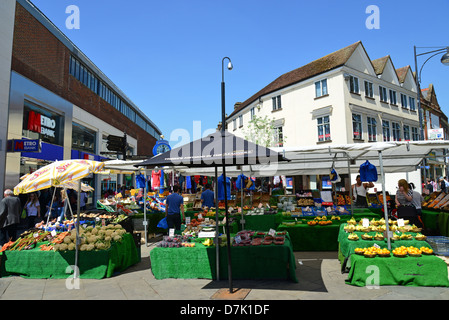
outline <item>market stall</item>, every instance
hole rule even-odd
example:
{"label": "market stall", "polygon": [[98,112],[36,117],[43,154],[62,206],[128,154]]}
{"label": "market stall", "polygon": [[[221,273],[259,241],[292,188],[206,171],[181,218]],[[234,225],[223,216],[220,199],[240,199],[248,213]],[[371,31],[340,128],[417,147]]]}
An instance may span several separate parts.
{"label": "market stall", "polygon": [[[72,269],[75,264],[75,252],[76,230],[58,232],[35,229],[23,234],[17,241],[8,243],[2,248],[1,263],[1,277],[18,275],[26,278],[43,279],[41,278],[67,279],[72,273]],[[120,272],[140,261],[140,256],[132,235],[118,225],[111,225],[104,227],[93,227],[81,228],[81,245],[78,265],[79,277],[85,279],[99,279],[112,276],[115,272]]]}
{"label": "market stall", "polygon": [[[297,282],[295,271],[296,267],[292,247],[288,235],[284,234],[276,234],[272,237],[265,232],[253,233],[242,231],[236,234],[232,234],[232,279],[282,279]],[[227,266],[228,262],[226,250],[219,250],[220,257],[218,261],[222,265],[217,269],[216,249],[211,239],[200,239],[196,238],[188,239],[180,237],[178,241],[175,237],[166,239],[150,252],[152,271],[156,279],[175,278],[189,279],[194,278],[215,279],[228,279]],[[222,239],[222,247],[226,246],[226,240]],[[283,240],[276,243],[276,239],[282,239]],[[219,278],[216,272],[220,269]],[[235,239],[241,237],[240,241]],[[268,238],[273,240],[264,240]]]}
{"label": "market stall", "polygon": [[[360,286],[377,286],[392,285],[415,286],[444,287],[449,287],[448,275],[446,262],[435,256],[430,256],[422,255],[418,257],[407,256],[403,257],[394,257],[396,256],[367,258],[363,256],[353,254],[351,257],[351,264],[349,274],[346,283],[351,285]],[[372,277],[375,271],[378,277]]]}
{"label": "market stall", "polygon": [[[441,259],[435,255],[431,245],[426,241],[426,237],[420,233],[420,229],[401,219],[389,222],[393,233],[391,248],[387,248],[387,244],[385,234],[386,228],[384,219],[374,220],[363,219],[359,221],[353,219],[341,225],[338,236],[339,246],[339,258],[342,264],[342,271],[349,267],[349,273],[346,283],[358,286],[401,285],[410,286],[449,286],[447,264]],[[377,276],[373,278],[373,270]]]}
{"label": "market stall", "polygon": [[[195,168],[207,167],[214,169],[215,183],[215,199],[219,201],[218,192],[219,187],[223,189],[223,196],[226,219],[225,223],[227,236],[227,255],[228,275],[230,290],[232,293],[232,267],[229,220],[228,213],[228,200],[230,200],[230,193],[227,189],[228,185],[228,179],[225,171],[227,166],[254,165],[262,165],[275,166],[278,162],[289,161],[281,154],[238,137],[224,130],[220,132],[216,132],[206,137],[194,141],[185,145],[156,156],[140,164],[142,166],[154,168],[160,166]],[[216,246],[216,267],[219,268],[220,264],[219,259],[220,255],[218,246]],[[218,176],[218,167],[222,168],[221,176]],[[218,243],[218,234],[215,234],[215,242]],[[216,215],[216,224],[218,224],[218,212]],[[218,183],[222,178],[222,184]],[[217,275],[221,274],[217,269]]]}
{"label": "market stall", "polygon": [[[85,221],[81,227],[80,192],[78,192],[78,197],[76,214],[73,214],[73,220],[58,220],[43,222],[34,229],[29,230],[23,234],[15,241],[6,243],[2,248],[2,269],[5,274],[19,274],[31,277],[56,277],[67,270],[60,270],[64,265],[64,261],[69,262],[74,272],[74,278],[79,278],[82,272],[84,277],[102,277],[110,275],[115,271],[122,270],[141,259],[133,236],[116,220],[116,224],[107,225],[106,220],[98,218],[90,225]],[[28,193],[52,187],[65,187],[69,184],[78,184],[77,190],[81,190],[81,179],[92,173],[98,173],[104,170],[104,163],[88,160],[65,160],[52,163],[39,169],[33,173],[26,176],[14,189],[14,194]],[[46,264],[36,262],[43,258],[48,259]],[[80,255],[85,259],[90,260],[80,261]]]}

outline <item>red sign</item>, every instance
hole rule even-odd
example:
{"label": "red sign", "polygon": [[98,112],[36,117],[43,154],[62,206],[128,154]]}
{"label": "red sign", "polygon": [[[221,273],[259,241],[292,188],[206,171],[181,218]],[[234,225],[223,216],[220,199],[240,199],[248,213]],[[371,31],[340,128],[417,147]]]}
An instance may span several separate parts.
{"label": "red sign", "polygon": [[41,133],[41,116],[40,114],[33,111],[29,111],[28,118],[28,125],[27,129],[31,131]]}

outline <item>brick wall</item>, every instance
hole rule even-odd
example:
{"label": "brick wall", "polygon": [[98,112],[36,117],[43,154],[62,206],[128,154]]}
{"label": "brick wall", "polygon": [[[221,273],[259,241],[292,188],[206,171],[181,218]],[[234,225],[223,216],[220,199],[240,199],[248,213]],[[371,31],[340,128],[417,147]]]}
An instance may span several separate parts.
{"label": "brick wall", "polygon": [[14,30],[12,61],[12,70],[17,72],[74,104],[109,124],[126,133],[138,141],[137,154],[151,156],[156,139],[98,96],[69,74],[70,50],[41,24],[25,9],[18,3],[16,3],[16,14]]}

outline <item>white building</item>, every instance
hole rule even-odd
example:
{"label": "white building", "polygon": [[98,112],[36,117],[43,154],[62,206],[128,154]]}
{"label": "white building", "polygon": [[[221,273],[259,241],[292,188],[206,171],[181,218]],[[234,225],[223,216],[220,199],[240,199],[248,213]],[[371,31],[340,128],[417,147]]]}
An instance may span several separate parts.
{"label": "white building", "polygon": [[[318,144],[343,144],[365,142],[404,140],[419,140],[419,117],[417,109],[417,87],[410,66],[396,69],[390,56],[374,60],[370,59],[362,43],[360,41],[283,75],[282,75],[241,104],[236,102],[234,110],[227,118],[228,131],[245,138],[248,123],[254,115],[273,119],[276,127],[275,133],[278,146],[308,146]],[[418,170],[414,173],[390,175],[387,181],[387,191],[395,192],[398,178],[408,178],[418,186],[420,185],[420,174]],[[311,176],[296,180],[296,188],[316,188],[320,178]],[[355,175],[352,176],[351,183],[355,182]],[[349,188],[349,180],[345,185]]]}

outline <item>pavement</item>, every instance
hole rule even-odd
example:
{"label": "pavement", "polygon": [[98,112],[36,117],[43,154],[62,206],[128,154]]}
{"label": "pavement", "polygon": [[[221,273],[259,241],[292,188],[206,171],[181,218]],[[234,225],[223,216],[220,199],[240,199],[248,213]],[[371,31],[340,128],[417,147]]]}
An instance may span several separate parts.
{"label": "pavement", "polygon": [[345,284],[347,273],[342,274],[340,263],[337,257],[337,252],[294,252],[297,264],[296,273],[299,282],[263,280],[233,280],[234,293],[229,295],[229,284],[228,280],[216,281],[204,279],[169,279],[159,280],[155,279],[151,271],[150,251],[156,246],[150,242],[141,246],[141,262],[112,277],[98,280],[90,279],[80,279],[78,284],[72,280],[58,279],[27,279],[17,276],[0,278],[0,300],[160,300],[193,300],[197,301],[230,300],[255,301],[296,300],[449,300],[449,288],[424,287],[384,286],[377,288],[358,287]]}

